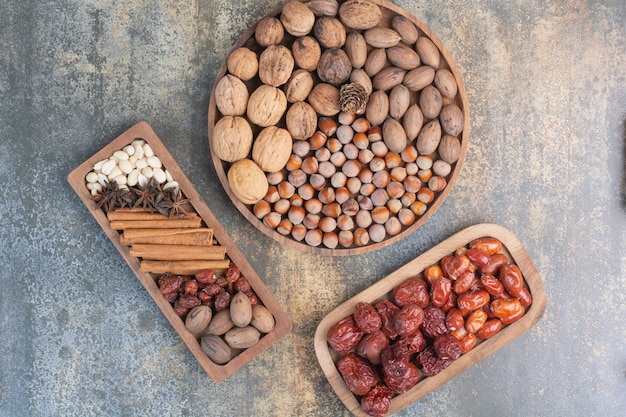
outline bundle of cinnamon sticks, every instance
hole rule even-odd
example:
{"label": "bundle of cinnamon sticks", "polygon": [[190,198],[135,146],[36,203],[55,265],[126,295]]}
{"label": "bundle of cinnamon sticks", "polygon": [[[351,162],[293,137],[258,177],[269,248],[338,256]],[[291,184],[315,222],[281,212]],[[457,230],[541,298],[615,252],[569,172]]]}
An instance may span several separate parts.
{"label": "bundle of cinnamon sticks", "polygon": [[160,274],[168,272],[177,275],[193,275],[202,269],[212,269],[217,272],[226,270],[230,262],[226,257],[226,248],[218,244],[213,237],[213,230],[203,225],[202,218],[194,212],[170,217],[157,213],[153,213],[140,209],[131,209],[125,208],[111,211],[107,213],[111,228],[120,231],[120,242],[124,245],[130,247],[130,255],[140,258],[140,269],[145,272]]}

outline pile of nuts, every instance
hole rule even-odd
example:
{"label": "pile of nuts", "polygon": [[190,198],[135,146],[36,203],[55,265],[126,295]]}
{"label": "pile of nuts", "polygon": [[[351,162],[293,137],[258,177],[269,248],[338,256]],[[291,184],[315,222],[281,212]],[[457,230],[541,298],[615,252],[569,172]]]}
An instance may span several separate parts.
{"label": "pile of nuts", "polygon": [[356,304],[353,314],[340,320],[328,329],[327,340],[330,348],[340,356],[335,365],[350,391],[360,397],[363,410],[369,415],[382,416],[387,413],[393,396],[408,391],[423,378],[436,375],[457,359],[475,347],[479,341],[490,338],[506,326],[520,319],[532,302],[532,296],[517,265],[510,262],[502,250],[502,242],[489,236],[474,240],[427,268],[419,275],[409,278],[395,288],[388,297],[374,303],[362,302]]}
{"label": "pile of nuts", "polygon": [[340,248],[363,247],[396,236],[415,223],[447,185],[455,163],[460,159],[464,114],[457,104],[458,84],[435,43],[407,17],[395,13],[389,22],[383,15],[390,11],[369,0],[312,0],[305,2],[291,0],[284,5],[279,16],[267,16],[260,20],[246,45],[233,50],[227,60],[227,73],[214,85],[215,103],[218,113],[211,139],[212,151],[223,163],[230,189],[237,199],[249,207],[264,225],[280,234],[313,247]]}
{"label": "pile of nuts", "polygon": [[193,276],[181,276],[169,274],[162,275],[157,282],[161,293],[172,305],[175,311],[184,321],[187,329],[199,338],[201,349],[215,364],[225,364],[243,350],[255,345],[263,335],[272,331],[275,326],[275,319],[269,310],[261,304],[248,281],[241,273],[237,265],[232,265],[222,276],[211,270],[201,270]]}

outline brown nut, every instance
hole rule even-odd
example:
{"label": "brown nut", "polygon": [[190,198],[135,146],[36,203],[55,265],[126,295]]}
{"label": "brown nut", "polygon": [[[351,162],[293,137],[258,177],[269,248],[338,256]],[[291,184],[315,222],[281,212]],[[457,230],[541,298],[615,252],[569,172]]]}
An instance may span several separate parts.
{"label": "brown nut", "polygon": [[288,109],[286,116],[286,126],[289,133],[293,139],[304,140],[310,138],[315,133],[317,125],[317,115],[313,107],[309,104],[305,102],[296,102]]}
{"label": "brown nut", "polygon": [[297,66],[308,71],[314,71],[317,67],[321,54],[321,49],[320,45],[316,39],[310,36],[305,36],[295,39],[292,45],[292,53]]}
{"label": "brown nut", "polygon": [[313,12],[316,16],[334,16],[337,14],[339,6],[337,0],[310,0],[305,2],[305,3]]}
{"label": "brown nut", "polygon": [[185,326],[191,333],[198,334],[205,330],[209,324],[211,320],[212,316],[212,310],[210,306],[204,305],[200,305],[195,307],[190,311],[185,319]]}
{"label": "brown nut", "polygon": [[382,70],[377,74],[376,74],[372,80],[372,85],[375,90],[389,90],[398,85],[402,83],[404,78],[407,71],[403,69],[396,67],[389,67]]}
{"label": "brown nut", "polygon": [[306,100],[307,97],[313,88],[314,82],[310,72],[305,69],[297,69],[292,74],[288,82],[284,87],[284,91],[286,99],[289,103],[293,103]]}
{"label": "brown nut", "polygon": [[244,81],[250,80],[257,74],[259,66],[258,59],[255,53],[246,47],[239,47],[230,54],[227,60],[227,67],[229,72],[238,78]]}
{"label": "brown nut", "polygon": [[262,199],[268,191],[269,187],[266,176],[261,168],[253,161],[249,159],[243,159],[233,163],[227,173],[228,181],[231,190],[239,200],[246,204],[254,204]]}
{"label": "brown nut", "polygon": [[452,103],[447,105],[443,107],[439,115],[439,118],[442,126],[443,132],[450,135],[455,137],[459,135],[463,130],[464,118],[463,114],[461,110],[457,105]]}
{"label": "brown nut", "polygon": [[403,127],[396,119],[388,118],[384,123],[382,128],[383,132],[383,140],[388,149],[392,152],[399,153],[406,148],[407,144],[407,139],[406,134]]}
{"label": "brown nut", "polygon": [[200,341],[200,345],[202,350],[211,360],[217,364],[221,365],[229,362],[232,356],[232,350],[228,345],[221,337],[212,335],[208,335],[202,337]]}
{"label": "brown nut", "polygon": [[382,16],[382,12],[379,6],[371,1],[363,0],[348,0],[341,4],[338,11],[339,16],[344,25],[351,29],[364,30],[372,28],[378,25]]}
{"label": "brown nut", "polygon": [[418,31],[416,27],[409,19],[401,15],[397,15],[392,18],[391,24],[393,29],[402,37],[403,41],[410,45],[415,43],[418,38]]}
{"label": "brown nut", "polygon": [[331,48],[324,51],[321,56],[317,68],[317,74],[322,82],[331,84],[337,86],[348,80],[351,74],[352,68],[351,62],[346,53],[343,49],[335,48]]}
{"label": "brown nut", "polygon": [[252,306],[252,318],[250,324],[262,333],[270,333],[275,327],[275,319],[269,310],[264,306],[260,304],[255,304],[257,305]]}
{"label": "brown nut", "polygon": [[448,135],[444,135],[441,140],[438,146],[438,151],[441,159],[449,164],[456,162],[460,158],[461,146],[460,140],[456,137]]}
{"label": "brown nut", "polygon": [[410,104],[411,99],[411,95],[409,90],[403,85],[399,84],[392,89],[389,94],[389,116],[397,120],[399,120],[403,117],[407,110]]}
{"label": "brown nut", "polygon": [[349,58],[353,68],[362,68],[366,61],[368,55],[367,50],[367,45],[364,38],[362,34],[356,31],[353,31],[346,35],[346,40],[344,49]]}
{"label": "brown nut", "polygon": [[259,126],[264,127],[275,125],[282,117],[287,107],[287,101],[285,95],[282,90],[272,86],[263,84],[258,87],[250,96],[248,101],[247,112],[248,119],[253,123]]}
{"label": "brown nut", "polygon": [[260,333],[255,327],[251,326],[247,326],[245,327],[236,327],[230,330],[224,335],[224,339],[228,345],[232,348],[241,349],[245,349],[255,345],[259,341],[260,337]]}
{"label": "brown nut", "polygon": [[450,99],[454,99],[458,91],[458,87],[454,76],[449,70],[444,68],[441,68],[436,71],[434,81],[435,86],[437,87],[443,96]]}
{"label": "brown nut", "polygon": [[390,28],[384,27],[374,27],[369,29],[364,32],[364,37],[368,45],[374,48],[390,48],[398,44],[402,38],[396,31]]}
{"label": "brown nut", "polygon": [[419,102],[420,108],[423,114],[426,119],[432,119],[436,118],[439,114],[442,108],[443,104],[441,94],[437,88],[431,85],[424,88],[421,92]]}
{"label": "brown nut", "polygon": [[366,117],[369,121],[372,126],[376,126],[380,125],[387,119],[389,112],[389,98],[385,92],[381,90],[378,90],[373,92],[370,96],[369,100],[366,107]]}
{"label": "brown nut", "polygon": [[280,19],[286,31],[290,34],[297,37],[307,35],[312,29],[315,22],[315,16],[311,10],[304,4],[296,0],[292,0],[283,5],[281,13]]}
{"label": "brown nut", "polygon": [[222,310],[216,313],[211,320],[208,326],[202,333],[204,335],[210,335],[221,336],[234,327],[234,324],[231,319],[230,312],[227,308],[226,310]]}
{"label": "brown nut", "polygon": [[391,64],[400,68],[407,70],[412,70],[416,68],[421,64],[419,56],[416,51],[404,43],[400,43],[388,49],[387,48],[386,53],[388,58]]}
{"label": "brown nut", "polygon": [[341,109],[340,108],[339,98],[340,96],[339,89],[332,85],[327,83],[319,83],[314,86],[308,97],[308,101],[318,114],[322,116],[333,116],[339,113]]}
{"label": "brown nut", "polygon": [[243,81],[231,74],[227,74],[222,79],[218,81],[215,87],[215,102],[218,109],[224,116],[239,116],[245,113],[249,98],[249,94],[246,86]]}
{"label": "brown nut", "polygon": [[371,79],[364,70],[359,68],[356,68],[352,70],[350,77],[350,82],[359,84],[364,88],[366,93],[369,97],[373,90]]}
{"label": "brown nut", "polygon": [[266,47],[270,45],[277,45],[282,42],[284,35],[284,27],[278,18],[271,16],[266,16],[259,21],[255,29],[255,38],[258,44],[263,47]]}
{"label": "brown nut", "polygon": [[344,26],[338,18],[325,16],[317,19],[313,28],[313,32],[315,37],[324,48],[340,48],[344,46],[346,42],[346,31]]}
{"label": "brown nut", "polygon": [[232,322],[238,327],[244,327],[249,325],[252,318],[252,306],[249,298],[244,292],[238,292],[232,297],[229,309]]}
{"label": "brown nut", "polygon": [[262,52],[259,58],[259,76],[262,82],[268,85],[275,87],[281,86],[287,82],[291,76],[294,65],[294,58],[290,50],[286,47],[282,45],[270,45]]}
{"label": "brown nut", "polygon": [[440,55],[439,50],[435,44],[428,38],[424,36],[418,38],[416,42],[416,50],[420,57],[422,63],[436,69],[439,67],[440,61]]}
{"label": "brown nut", "polygon": [[435,70],[431,67],[426,65],[422,65],[413,70],[409,71],[404,77],[403,84],[411,91],[419,91],[433,82],[435,75]]}
{"label": "brown nut", "polygon": [[278,172],[284,168],[291,155],[292,145],[292,138],[288,131],[282,128],[275,126],[270,126],[263,129],[257,136],[252,149],[252,158],[263,171],[268,172]]}
{"label": "brown nut", "polygon": [[421,154],[429,155],[435,151],[439,145],[441,138],[441,127],[440,123],[437,118],[427,123],[422,129],[420,133],[417,138],[416,145],[417,151]]}
{"label": "brown nut", "polygon": [[369,77],[373,77],[381,71],[387,64],[387,58],[386,51],[381,48],[371,50],[368,55],[365,63],[363,68]]}
{"label": "brown nut", "polygon": [[408,141],[412,141],[416,139],[423,126],[424,121],[424,117],[422,111],[416,103],[410,106],[405,113],[403,119],[402,124],[406,133]]}
{"label": "brown nut", "polygon": [[217,157],[228,162],[233,162],[245,158],[249,153],[252,147],[253,135],[251,127],[244,117],[236,116],[225,116],[218,120],[214,127],[212,140],[213,144],[213,149]]}

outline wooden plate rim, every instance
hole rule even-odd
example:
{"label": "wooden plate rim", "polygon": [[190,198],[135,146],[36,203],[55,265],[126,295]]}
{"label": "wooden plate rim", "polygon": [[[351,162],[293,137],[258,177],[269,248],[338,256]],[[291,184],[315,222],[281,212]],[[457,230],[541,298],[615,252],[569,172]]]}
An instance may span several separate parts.
{"label": "wooden plate rim", "polygon": [[[72,171],[67,177],[68,182],[93,216],[133,271],[164,315],[180,336],[206,373],[216,382],[222,381],[292,330],[292,322],[275,298],[221,225],[148,123],[142,121],[134,125]],[[204,353],[194,335],[187,330],[182,320],[177,316],[172,307],[161,294],[155,281],[149,273],[141,271],[139,259],[131,255],[128,247],[121,244],[119,233],[111,228],[104,212],[96,207],[85,185],[85,175],[92,170],[95,163],[108,157],[137,138],[142,138],[152,147],[155,153],[179,184],[180,188],[189,199],[191,204],[207,226],[213,228],[214,236],[222,246],[226,247],[229,258],[241,269],[262,302],[275,317],[276,323],[275,330],[266,335],[253,347],[245,350],[225,365],[214,364]]]}
{"label": "wooden plate rim", "polygon": [[524,317],[508,326],[491,338],[483,341],[436,376],[422,379],[417,385],[407,392],[393,398],[389,414],[398,412],[436,389],[454,377],[496,351],[524,333],[534,326],[545,312],[547,302],[544,285],[536,268],[518,239],[507,229],[500,225],[486,223],[471,226],[456,233],[374,284],[338,306],[326,315],[317,327],[314,339],[314,348],[320,365],[332,388],[347,408],[355,415],[366,417],[356,397],[349,391],[336,367],[326,340],[326,335],[330,327],[340,319],[352,314],[355,305],[361,301],[372,302],[382,297],[406,279],[422,272],[424,268],[437,262],[444,256],[449,254],[459,247],[478,237],[490,236],[500,239],[513,260],[518,265],[524,276],[533,297],[533,302]]}
{"label": "wooden plate rim", "polygon": [[[455,184],[462,168],[468,146],[470,130],[469,113],[469,104],[464,84],[455,62],[438,37],[421,21],[406,10],[385,0],[370,0],[396,14],[405,16],[430,38],[440,51],[448,67],[454,76],[458,87],[458,92],[455,101],[463,112],[464,116],[460,155],[451,172],[448,183],[444,190],[437,194],[434,201],[430,203],[427,211],[409,227],[397,235],[388,238],[378,243],[373,243],[362,247],[340,248],[330,249],[322,246],[314,247],[287,237],[268,227],[259,219],[255,216],[249,207],[237,198],[230,188],[225,167],[226,163],[218,158],[214,152],[212,138],[217,115],[217,107],[215,101],[215,86],[226,73],[227,69],[227,61],[223,63],[216,77],[211,93],[208,111],[208,137],[212,160],[221,184],[232,202],[241,214],[259,230],[267,236],[280,243],[306,252],[332,256],[347,256],[361,254],[380,249],[396,242],[412,233],[425,223],[443,203],[451,191]],[[246,30],[234,44],[230,52],[244,45],[254,33],[256,23]],[[269,13],[265,16],[277,16],[281,13],[282,5]]]}

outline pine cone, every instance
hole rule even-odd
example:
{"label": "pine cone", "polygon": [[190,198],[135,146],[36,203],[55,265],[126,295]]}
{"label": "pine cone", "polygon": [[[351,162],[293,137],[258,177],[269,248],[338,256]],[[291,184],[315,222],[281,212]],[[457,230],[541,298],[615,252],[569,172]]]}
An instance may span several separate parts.
{"label": "pine cone", "polygon": [[340,102],[341,110],[347,113],[358,113],[365,109],[368,99],[369,98],[367,92],[363,86],[357,83],[344,84],[340,89]]}

